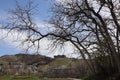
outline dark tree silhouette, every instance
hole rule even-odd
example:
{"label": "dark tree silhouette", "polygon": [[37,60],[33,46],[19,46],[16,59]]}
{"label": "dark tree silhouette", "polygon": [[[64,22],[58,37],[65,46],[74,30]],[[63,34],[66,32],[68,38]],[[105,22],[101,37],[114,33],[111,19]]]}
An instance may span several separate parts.
{"label": "dark tree silhouette", "polygon": [[[14,10],[12,12],[13,16],[14,16],[12,20],[13,21],[12,25],[6,27],[5,29],[15,30],[27,33],[28,37],[25,41],[34,44],[30,46],[34,46],[36,42],[39,44],[40,39],[46,38],[50,39],[54,45],[60,45],[58,44],[64,45],[64,43],[68,42],[72,44],[77,50],[85,61],[89,67],[92,73],[96,73],[97,72],[95,64],[96,61],[99,66],[97,67],[101,69],[99,70],[103,70],[104,72],[109,73],[109,70],[105,71],[107,66],[103,64],[105,64],[109,65],[107,68],[113,68],[111,69],[115,71],[113,72],[120,72],[120,24],[120,7],[119,0],[69,0],[62,4],[56,2],[53,6],[53,10],[52,8],[53,15],[49,22],[54,29],[51,31],[49,31],[44,34],[43,35],[37,26],[36,28],[35,22],[34,24],[33,19],[31,11],[33,8],[30,2],[26,8],[22,8],[19,6]],[[39,45],[38,44],[38,49],[39,49]]]}

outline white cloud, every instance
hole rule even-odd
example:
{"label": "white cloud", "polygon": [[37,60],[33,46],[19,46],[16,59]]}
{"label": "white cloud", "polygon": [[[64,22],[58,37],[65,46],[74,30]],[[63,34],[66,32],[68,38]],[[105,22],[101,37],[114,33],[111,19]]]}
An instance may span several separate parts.
{"label": "white cloud", "polygon": [[54,27],[51,27],[52,25],[46,22],[36,21],[37,26],[39,30],[42,34],[45,34],[46,33],[54,30]]}
{"label": "white cloud", "polygon": [[[0,30],[0,38],[4,38],[4,41],[9,44],[13,46],[18,48],[19,49],[23,50],[27,48],[28,44],[29,43],[23,44],[20,43],[25,40],[27,38],[27,34],[26,33],[22,33],[17,31],[10,31],[12,32],[8,34],[8,30],[2,29],[4,30]],[[66,47],[63,48],[65,49],[57,49],[53,52],[52,53],[51,49],[48,48],[50,44],[50,40],[49,40],[45,38],[41,40],[40,43],[40,47],[39,52],[40,54],[52,57],[55,55],[59,55],[57,54],[62,55],[63,54],[69,57],[75,57],[79,56],[75,54],[73,56],[74,51],[73,47],[69,44],[71,43],[66,43]],[[40,23],[37,25],[41,27],[40,28],[44,30],[46,28],[45,23]],[[30,52],[34,52],[35,49],[36,51],[36,47],[32,47],[29,51]],[[47,25],[49,25],[48,23]],[[31,45],[30,43],[29,45]]]}
{"label": "white cloud", "polygon": [[70,2],[72,0],[55,0],[58,2],[63,4],[67,2]]}
{"label": "white cloud", "polygon": [[14,46],[18,46],[22,40],[24,40],[26,38],[26,34],[21,34],[21,33],[17,31],[13,31],[9,32],[9,30],[2,29],[1,31],[0,29],[0,39],[2,39],[6,42]]}
{"label": "white cloud", "polygon": [[56,2],[62,5],[67,6],[68,1],[70,3],[73,1],[71,0],[55,0]]}

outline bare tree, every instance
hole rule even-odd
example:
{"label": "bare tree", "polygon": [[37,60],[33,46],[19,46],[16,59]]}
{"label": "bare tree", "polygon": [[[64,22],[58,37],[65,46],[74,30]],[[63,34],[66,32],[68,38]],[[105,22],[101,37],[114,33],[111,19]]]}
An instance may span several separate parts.
{"label": "bare tree", "polygon": [[120,22],[119,18],[120,8],[119,10],[120,5],[119,4],[119,0],[100,0],[102,1],[96,0],[73,0],[75,1],[70,0],[64,4],[61,4],[57,3],[53,9],[54,15],[53,20],[52,18],[51,23],[53,23],[57,31],[55,32],[61,35],[64,35],[64,37],[60,37],[63,39],[72,43],[78,50],[81,55],[82,55],[83,59],[86,59],[86,55],[88,58],[88,60],[92,60],[90,64],[88,63],[91,69],[91,70],[95,72],[95,69],[93,64],[92,59],[99,56],[109,56],[110,58],[109,62],[111,62],[111,66],[115,69],[114,70],[119,72],[120,71],[119,66],[120,66],[119,59],[120,61],[119,52],[119,22]]}
{"label": "bare tree", "polygon": [[120,32],[120,7],[119,0],[69,0],[62,4],[56,2],[52,9],[53,13],[53,15],[49,22],[54,29],[51,31],[49,31],[44,34],[42,34],[38,27],[37,27],[33,21],[31,10],[33,10],[33,8],[30,2],[26,8],[22,8],[19,6],[14,10],[12,11],[13,17],[11,25],[6,27],[5,29],[16,30],[25,33],[27,33],[27,37],[25,41],[24,42],[32,43],[32,45],[28,47],[34,46],[34,45],[37,41],[38,45],[37,47],[39,50],[39,41],[44,38],[47,38],[51,40],[54,45],[59,45],[57,44],[65,45],[63,44],[67,42],[71,43],[77,50],[79,54],[80,53],[82,57],[85,61],[89,67],[91,72],[94,73],[96,73],[96,69],[94,63],[95,58],[97,58],[96,62],[102,67],[105,66],[100,61],[99,57],[108,57],[108,62],[106,63],[111,63],[110,65],[113,69],[116,72],[120,72],[120,38],[119,40]]}

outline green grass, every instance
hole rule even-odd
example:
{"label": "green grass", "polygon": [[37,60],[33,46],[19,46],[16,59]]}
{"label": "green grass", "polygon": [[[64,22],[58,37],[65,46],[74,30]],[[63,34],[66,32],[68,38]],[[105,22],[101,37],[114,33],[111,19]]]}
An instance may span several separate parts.
{"label": "green grass", "polygon": [[31,77],[29,76],[0,76],[0,80],[69,80],[71,79],[59,78],[39,78],[41,79]]}
{"label": "green grass", "polygon": [[56,59],[47,65],[51,65],[49,66],[53,65],[51,66],[55,65],[53,66],[60,65],[69,65],[71,63],[72,59],[66,58],[58,58]]}

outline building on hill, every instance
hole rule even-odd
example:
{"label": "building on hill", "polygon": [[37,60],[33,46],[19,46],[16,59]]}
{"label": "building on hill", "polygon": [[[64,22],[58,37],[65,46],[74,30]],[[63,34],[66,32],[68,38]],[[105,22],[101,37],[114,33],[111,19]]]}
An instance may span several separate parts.
{"label": "building on hill", "polygon": [[54,56],[54,58],[66,58],[66,56],[64,55],[56,55],[58,56]]}

